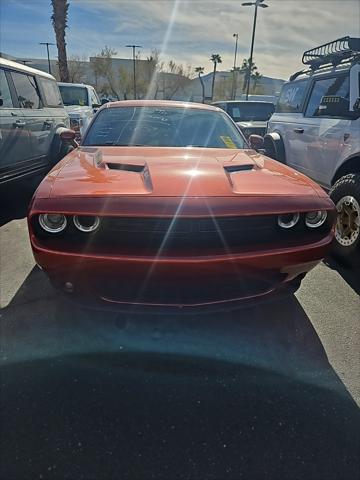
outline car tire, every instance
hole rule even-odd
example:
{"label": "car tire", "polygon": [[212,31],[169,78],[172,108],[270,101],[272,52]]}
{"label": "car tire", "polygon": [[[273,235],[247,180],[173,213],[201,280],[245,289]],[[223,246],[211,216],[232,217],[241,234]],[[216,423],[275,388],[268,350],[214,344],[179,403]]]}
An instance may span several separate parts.
{"label": "car tire", "polygon": [[335,238],[332,253],[334,257],[343,263],[349,265],[360,264],[360,174],[349,174],[342,177],[337,181],[329,192],[330,196],[336,207],[338,213],[337,217],[337,221],[335,229]]}

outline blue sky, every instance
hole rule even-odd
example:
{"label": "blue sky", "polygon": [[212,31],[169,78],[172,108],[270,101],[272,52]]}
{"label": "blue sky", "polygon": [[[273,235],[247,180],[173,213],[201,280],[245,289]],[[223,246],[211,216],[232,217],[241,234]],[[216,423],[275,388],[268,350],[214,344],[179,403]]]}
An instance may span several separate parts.
{"label": "blue sky", "polygon": [[[130,57],[130,51],[124,47],[129,43],[144,45],[141,54],[145,58],[154,47],[160,50],[164,60],[173,59],[177,62],[204,66],[207,72],[212,68],[208,57],[213,53],[219,53],[223,59],[222,70],[230,69],[233,63],[234,47],[233,33],[239,33],[239,63],[249,52],[253,14],[253,8],[241,7],[241,0],[69,0],[69,26],[66,39],[68,55],[95,55],[105,44],[117,50],[119,57]],[[304,50],[344,35],[360,36],[360,0],[265,0],[269,8],[259,10],[254,58],[262,74],[286,79],[294,70],[301,68],[301,55]],[[42,41],[56,42],[50,20],[51,12],[50,0],[0,0],[0,50],[20,58],[29,57],[42,58],[45,54],[45,48],[37,44]],[[56,47],[51,48],[51,57],[56,58]]]}

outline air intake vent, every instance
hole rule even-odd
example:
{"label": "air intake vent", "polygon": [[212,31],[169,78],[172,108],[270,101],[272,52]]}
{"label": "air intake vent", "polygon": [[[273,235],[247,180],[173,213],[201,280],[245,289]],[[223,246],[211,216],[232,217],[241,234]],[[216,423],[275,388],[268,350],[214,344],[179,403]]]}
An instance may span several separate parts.
{"label": "air intake vent", "polygon": [[253,164],[247,164],[243,165],[236,165],[226,166],[224,167],[226,172],[230,174],[233,173],[244,171],[248,171],[253,170],[254,166]]}
{"label": "air intake vent", "polygon": [[118,170],[131,172],[140,173],[144,173],[145,165],[124,164],[116,163],[106,163],[107,167],[110,169],[114,170]]}

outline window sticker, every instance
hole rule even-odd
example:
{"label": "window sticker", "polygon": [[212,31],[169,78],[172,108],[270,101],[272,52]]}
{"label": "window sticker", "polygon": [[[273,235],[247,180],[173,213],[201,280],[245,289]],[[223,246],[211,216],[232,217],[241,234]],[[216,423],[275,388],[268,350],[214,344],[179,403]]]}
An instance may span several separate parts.
{"label": "window sticker", "polygon": [[235,144],[231,138],[232,137],[226,136],[220,136],[220,138],[224,144],[225,144],[227,148],[234,149],[236,149],[237,148]]}

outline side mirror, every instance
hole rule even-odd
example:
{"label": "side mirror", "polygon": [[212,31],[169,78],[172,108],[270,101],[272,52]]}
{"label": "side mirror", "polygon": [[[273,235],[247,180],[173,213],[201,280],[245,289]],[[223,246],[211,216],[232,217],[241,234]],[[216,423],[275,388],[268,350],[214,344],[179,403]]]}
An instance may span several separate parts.
{"label": "side mirror", "polygon": [[264,144],[264,139],[262,136],[254,134],[251,134],[248,139],[251,149],[258,150],[263,148]]}
{"label": "side mirror", "polygon": [[65,128],[62,128],[60,132],[60,137],[63,142],[71,144],[75,148],[77,148],[79,146],[76,140],[76,132],[73,130]]}
{"label": "side mirror", "polygon": [[109,103],[110,100],[107,98],[102,98],[101,100],[101,104],[104,105],[104,104]]}
{"label": "side mirror", "polygon": [[360,97],[358,97],[353,106],[353,111],[357,113],[360,113]]}
{"label": "side mirror", "polygon": [[4,103],[2,98],[0,98],[0,107],[3,106],[3,102]]}

